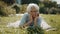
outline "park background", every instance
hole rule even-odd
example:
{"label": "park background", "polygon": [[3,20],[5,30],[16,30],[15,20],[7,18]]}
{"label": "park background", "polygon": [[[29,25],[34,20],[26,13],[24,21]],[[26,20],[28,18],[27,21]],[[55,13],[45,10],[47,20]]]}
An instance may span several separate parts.
{"label": "park background", "polygon": [[16,21],[21,19],[21,16],[18,16],[16,15],[23,14],[26,12],[26,8],[29,3],[35,3],[39,5],[40,9],[39,10],[40,14],[44,19],[47,23],[53,27],[56,27],[58,29],[55,31],[47,31],[49,32],[44,31],[44,34],[60,34],[60,0],[0,0],[0,34],[27,34],[26,30],[22,30],[19,28],[7,28],[6,25],[11,22],[14,23]]}

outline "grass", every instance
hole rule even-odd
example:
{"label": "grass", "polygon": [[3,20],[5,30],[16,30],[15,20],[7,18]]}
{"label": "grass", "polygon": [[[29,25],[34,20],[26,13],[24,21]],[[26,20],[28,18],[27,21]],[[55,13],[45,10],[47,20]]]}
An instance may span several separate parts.
{"label": "grass", "polygon": [[57,30],[55,31],[50,31],[46,32],[45,30],[45,34],[60,34],[60,15],[53,15],[47,14],[49,15],[44,14],[44,16],[42,13],[43,18],[45,19],[47,23],[53,27],[57,28]]}
{"label": "grass", "polygon": [[20,19],[20,16],[16,17],[18,16],[14,16],[10,17],[0,17],[0,22],[1,24],[0,25],[4,25],[11,22],[14,22]]}
{"label": "grass", "polygon": [[[18,20],[20,20],[21,17],[20,16],[16,17],[18,16],[14,16],[12,17],[0,17],[0,34],[27,34],[27,33],[26,29],[14,28],[8,28],[6,27],[7,23],[14,22]],[[45,19],[47,23],[53,27],[56,27],[58,29],[55,31],[47,31],[49,32],[44,31],[44,34],[60,34],[60,15],[53,15],[47,14],[49,15],[43,14],[41,14],[44,19]]]}

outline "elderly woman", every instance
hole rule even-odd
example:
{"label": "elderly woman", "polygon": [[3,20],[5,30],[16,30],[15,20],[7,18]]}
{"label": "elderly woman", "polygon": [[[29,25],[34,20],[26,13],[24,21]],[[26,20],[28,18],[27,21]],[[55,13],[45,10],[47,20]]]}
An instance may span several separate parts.
{"label": "elderly woman", "polygon": [[24,27],[27,26],[40,26],[41,21],[39,17],[39,9],[38,5],[31,3],[33,4],[29,4],[27,8],[27,13],[25,13],[21,20],[21,21],[20,25]]}
{"label": "elderly woman", "polygon": [[[39,6],[37,4],[32,3],[28,5],[26,12],[27,11],[27,13],[24,14],[21,20],[21,22],[20,22],[20,26],[22,26],[22,27],[26,27],[26,26],[34,26],[35,27],[35,26],[42,27],[43,29],[50,29],[52,27],[48,25],[46,22],[43,22],[44,20],[42,19],[42,17],[39,16]],[[43,20],[43,21],[42,20]]]}

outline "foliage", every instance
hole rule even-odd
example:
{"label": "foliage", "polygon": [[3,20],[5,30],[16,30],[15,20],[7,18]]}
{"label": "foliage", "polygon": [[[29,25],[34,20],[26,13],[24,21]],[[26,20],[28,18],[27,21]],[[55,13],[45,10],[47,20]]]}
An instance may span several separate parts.
{"label": "foliage", "polygon": [[30,26],[27,28],[28,34],[37,34],[35,33],[40,34],[44,34],[43,29],[42,31],[41,27],[38,27]]}
{"label": "foliage", "polygon": [[11,8],[13,8],[17,11],[15,12],[18,13],[20,12],[20,7],[19,7],[15,5],[15,6]]}
{"label": "foliage", "polygon": [[0,7],[0,15],[3,16],[8,16],[12,14],[15,14],[16,13],[14,9],[7,7],[9,8],[5,7]]}
{"label": "foliage", "polygon": [[39,0],[21,0],[21,4],[25,4],[34,3],[39,4]]}
{"label": "foliage", "polygon": [[3,15],[7,16],[8,15],[5,11],[3,7],[0,6],[0,15],[5,16]]}
{"label": "foliage", "polygon": [[0,1],[4,1],[7,5],[10,5],[14,3],[16,1],[14,0],[0,0]]}
{"label": "foliage", "polygon": [[27,4],[23,4],[22,6],[21,4],[20,13],[25,13],[27,8]]}
{"label": "foliage", "polygon": [[49,8],[53,7],[57,7],[57,2],[54,2],[51,1],[47,2],[43,2],[45,6],[45,7],[49,7]]}

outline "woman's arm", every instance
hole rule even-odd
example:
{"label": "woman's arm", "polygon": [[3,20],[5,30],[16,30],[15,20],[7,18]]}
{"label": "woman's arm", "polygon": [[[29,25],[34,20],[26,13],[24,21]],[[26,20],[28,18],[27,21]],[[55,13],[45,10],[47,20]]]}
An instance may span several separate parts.
{"label": "woman's arm", "polygon": [[33,20],[32,15],[29,15],[29,19],[30,19],[26,24],[25,22],[24,27],[27,26],[29,26],[32,22]]}
{"label": "woman's arm", "polygon": [[36,15],[36,16],[34,20],[34,26],[37,26],[37,21],[39,17],[39,13],[37,14]]}
{"label": "woman's arm", "polygon": [[[32,23],[32,16],[27,14],[24,14],[21,20],[20,25],[20,26],[25,27],[31,24],[29,23]],[[27,18],[30,18],[30,22],[29,20],[26,24],[27,16],[30,16]]]}
{"label": "woman's arm", "polygon": [[20,21],[20,26],[22,26],[26,23],[26,19],[28,15],[28,14],[25,13],[22,17]]}

